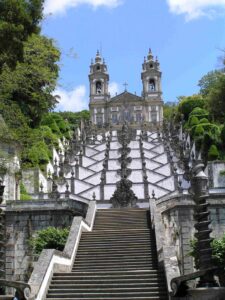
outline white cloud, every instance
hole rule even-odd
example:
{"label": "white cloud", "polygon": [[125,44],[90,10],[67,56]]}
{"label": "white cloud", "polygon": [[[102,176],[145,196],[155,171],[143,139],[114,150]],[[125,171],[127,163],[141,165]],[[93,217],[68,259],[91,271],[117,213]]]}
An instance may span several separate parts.
{"label": "white cloud", "polygon": [[109,92],[112,98],[113,97],[115,96],[115,95],[120,93],[120,88],[119,84],[115,82],[111,82],[109,85]]}
{"label": "white cloud", "polygon": [[57,111],[80,111],[86,109],[88,109],[88,98],[86,95],[86,89],[84,85],[79,85],[81,86],[76,87],[71,91],[67,91],[61,88],[58,88],[54,93],[54,95],[58,95],[61,99],[58,99],[59,103],[56,108]]}
{"label": "white cloud", "polygon": [[217,15],[225,12],[225,0],[167,0],[169,7],[171,12],[177,14],[184,14],[186,18],[186,20],[190,20],[198,18],[202,16],[206,16],[211,18],[216,16]]}
{"label": "white cloud", "polygon": [[76,7],[83,4],[87,4],[95,8],[102,6],[104,6],[110,8],[114,8],[121,4],[121,0],[46,0],[45,2],[44,11],[46,14],[53,13],[62,13],[66,12],[66,10],[72,7]]}

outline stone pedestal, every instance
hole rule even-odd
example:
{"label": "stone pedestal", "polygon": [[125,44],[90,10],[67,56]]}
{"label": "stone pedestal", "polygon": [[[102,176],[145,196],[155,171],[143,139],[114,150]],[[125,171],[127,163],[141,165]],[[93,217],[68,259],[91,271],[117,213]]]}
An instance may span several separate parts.
{"label": "stone pedestal", "polygon": [[190,296],[192,296],[192,299],[195,300],[224,300],[225,298],[225,288],[223,287],[217,287],[213,288],[201,288],[189,289],[188,291]]}

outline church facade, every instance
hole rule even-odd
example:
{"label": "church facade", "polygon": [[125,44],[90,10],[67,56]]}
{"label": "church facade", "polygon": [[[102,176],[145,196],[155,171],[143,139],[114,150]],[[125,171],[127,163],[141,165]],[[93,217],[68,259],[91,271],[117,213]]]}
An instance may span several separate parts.
{"label": "church facade", "polygon": [[140,124],[147,123],[159,126],[162,124],[163,116],[163,104],[162,95],[161,78],[162,74],[160,70],[160,65],[158,59],[154,57],[150,48],[149,52],[142,65],[141,79],[143,87],[141,96],[128,92],[126,88],[124,92],[111,98],[109,91],[109,76],[107,66],[104,60],[97,51],[95,61],[91,63],[89,76],[90,90],[90,96],[89,107],[91,115],[91,119],[92,123],[100,127],[110,124],[113,126],[120,125],[126,122],[134,126],[140,126]]}

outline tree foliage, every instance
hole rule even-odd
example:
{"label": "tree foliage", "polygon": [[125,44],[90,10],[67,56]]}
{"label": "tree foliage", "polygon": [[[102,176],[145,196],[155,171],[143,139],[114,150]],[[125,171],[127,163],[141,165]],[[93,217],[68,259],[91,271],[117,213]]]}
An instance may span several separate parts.
{"label": "tree foliage", "polygon": [[90,120],[90,112],[86,110],[84,110],[80,112],[71,112],[67,111],[63,112],[59,112],[59,113],[62,117],[62,118],[68,122],[71,129],[73,130],[79,126],[81,121],[82,120],[86,120],[86,121]]}
{"label": "tree foliage", "polygon": [[39,33],[40,29],[39,24],[43,16],[42,12],[43,8],[43,4],[44,0],[0,0],[0,41],[1,39],[0,48],[0,72],[3,65],[7,65],[10,69],[15,68],[17,62],[23,60],[23,53],[24,43],[32,33]]}
{"label": "tree foliage", "polygon": [[[221,238],[215,239],[211,242],[212,250],[213,261],[215,265],[221,268],[225,268],[225,233]],[[196,239],[192,239],[190,243],[191,250],[188,254],[194,258],[195,267],[198,269],[199,267],[199,261],[197,249],[197,241]]]}
{"label": "tree foliage", "polygon": [[183,115],[185,120],[188,120],[189,115],[193,110],[193,109],[198,107],[199,108],[203,108],[205,104],[205,102],[202,96],[200,95],[192,95],[194,96],[182,97],[181,96],[180,101],[178,107],[178,111]]}
{"label": "tree foliage", "polygon": [[16,103],[25,117],[26,117],[31,127],[35,127],[39,124],[43,114],[54,108],[57,100],[52,95],[52,93],[55,88],[56,82],[58,75],[58,68],[57,61],[59,60],[60,54],[58,50],[54,45],[53,41],[43,36],[33,34],[24,45],[24,62],[18,62],[14,71],[11,71],[9,67],[5,66],[3,68],[0,77],[0,102],[10,106],[12,103]]}

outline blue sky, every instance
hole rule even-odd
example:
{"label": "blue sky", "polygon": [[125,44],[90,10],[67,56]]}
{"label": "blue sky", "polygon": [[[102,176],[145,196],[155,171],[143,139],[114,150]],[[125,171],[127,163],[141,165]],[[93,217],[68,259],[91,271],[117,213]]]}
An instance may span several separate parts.
{"label": "blue sky", "polygon": [[123,90],[123,82],[128,82],[128,90],[133,93],[141,94],[142,85],[140,76],[143,59],[147,54],[150,46],[153,54],[158,56],[163,74],[163,95],[164,101],[175,101],[178,95],[189,95],[198,92],[198,80],[209,71],[222,66],[218,58],[222,53],[221,49],[225,48],[225,0],[46,0],[45,5],[46,16],[42,26],[44,34],[56,40],[57,45],[62,50],[61,67],[59,85],[55,93],[61,96],[61,101],[57,108],[59,110],[66,110],[77,111],[88,108],[89,92],[88,72],[91,59],[95,57],[96,49],[100,50],[107,63],[111,82],[110,89],[112,95]]}

